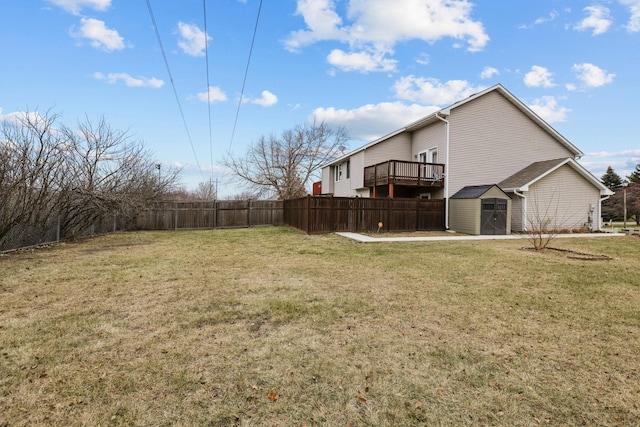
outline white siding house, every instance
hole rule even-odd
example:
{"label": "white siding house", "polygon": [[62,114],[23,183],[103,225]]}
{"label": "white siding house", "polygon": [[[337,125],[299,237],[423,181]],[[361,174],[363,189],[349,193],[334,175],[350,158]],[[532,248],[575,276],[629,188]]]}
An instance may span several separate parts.
{"label": "white siding house", "polygon": [[[446,226],[449,227],[449,198],[464,187],[496,184],[511,197],[511,231],[524,231],[532,222],[532,212],[553,209],[553,223],[560,228],[579,228],[585,226],[598,230],[601,202],[613,193],[576,161],[583,153],[506,89],[498,84],[406,126],[384,137],[363,146],[323,167],[322,193],[336,196],[387,197],[416,197],[446,199]],[[345,175],[349,164],[349,177]]]}

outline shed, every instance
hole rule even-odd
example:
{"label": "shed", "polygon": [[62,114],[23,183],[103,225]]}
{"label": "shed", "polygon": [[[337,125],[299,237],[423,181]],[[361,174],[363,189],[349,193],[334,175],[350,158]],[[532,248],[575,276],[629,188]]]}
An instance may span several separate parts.
{"label": "shed", "polygon": [[477,235],[500,235],[511,234],[511,198],[496,183],[491,185],[465,186],[450,198],[449,225],[452,230],[462,233]]}

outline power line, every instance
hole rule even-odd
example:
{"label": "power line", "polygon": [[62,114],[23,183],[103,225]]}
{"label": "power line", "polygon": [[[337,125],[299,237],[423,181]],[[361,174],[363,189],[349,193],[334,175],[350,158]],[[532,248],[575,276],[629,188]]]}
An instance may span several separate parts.
{"label": "power line", "polygon": [[191,136],[179,98],[174,81],[171,71],[158,29],[151,5],[150,0],[146,0],[147,5],[156,36],[164,61],[170,80],[182,120],[197,166],[204,179],[205,177],[202,171],[193,143]]}
{"label": "power line", "polygon": [[254,28],[249,54],[245,71],[242,86],[240,97],[237,108],[234,123],[230,142],[229,147],[227,151],[228,155],[230,153],[234,138],[238,120],[241,105],[243,100],[245,87],[246,82],[250,64],[254,45],[256,37],[257,30],[260,17],[262,5],[262,0],[260,0],[259,7]]}
{"label": "power line", "polygon": [[205,52],[206,72],[207,94],[208,116],[209,137],[210,155],[211,177],[213,174],[213,153],[212,130],[211,108],[210,87],[210,72],[209,63],[208,42],[207,19],[206,0],[203,0],[204,29],[205,37]]}

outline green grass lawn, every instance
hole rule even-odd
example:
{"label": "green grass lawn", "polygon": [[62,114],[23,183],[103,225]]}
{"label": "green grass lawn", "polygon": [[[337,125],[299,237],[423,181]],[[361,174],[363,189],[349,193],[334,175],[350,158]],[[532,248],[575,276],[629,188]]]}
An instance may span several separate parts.
{"label": "green grass lawn", "polygon": [[612,258],[598,261],[569,258],[567,252],[522,250],[527,241],[460,241],[359,244],[334,235],[308,236],[283,227],[233,230],[121,233],[54,247],[0,255],[0,426],[44,425],[245,426],[381,426],[441,425],[506,426],[564,425],[623,426],[640,425],[640,237],[556,239],[550,246]]}

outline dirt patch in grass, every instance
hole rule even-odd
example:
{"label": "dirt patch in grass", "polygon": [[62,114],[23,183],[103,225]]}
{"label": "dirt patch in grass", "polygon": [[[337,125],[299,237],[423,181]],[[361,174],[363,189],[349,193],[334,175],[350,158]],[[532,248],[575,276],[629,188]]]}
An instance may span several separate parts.
{"label": "dirt patch in grass", "polygon": [[597,263],[521,250],[522,241],[475,241],[360,244],[335,236],[307,236],[285,228],[117,234],[41,250],[0,256],[0,425],[237,425],[330,426],[465,425],[517,426],[542,425],[640,425],[640,371],[636,360],[640,350],[640,247],[635,236],[612,239],[568,239],[556,244],[562,250],[610,255],[614,261]]}
{"label": "dirt patch in grass", "polygon": [[[609,261],[614,259],[611,256],[598,254],[594,254],[583,252],[581,252],[569,249],[564,249],[552,247],[546,247],[545,249],[537,252],[556,255],[572,259],[582,260],[589,261]],[[533,251],[537,251],[533,248],[529,247],[523,247],[522,250]]]}

